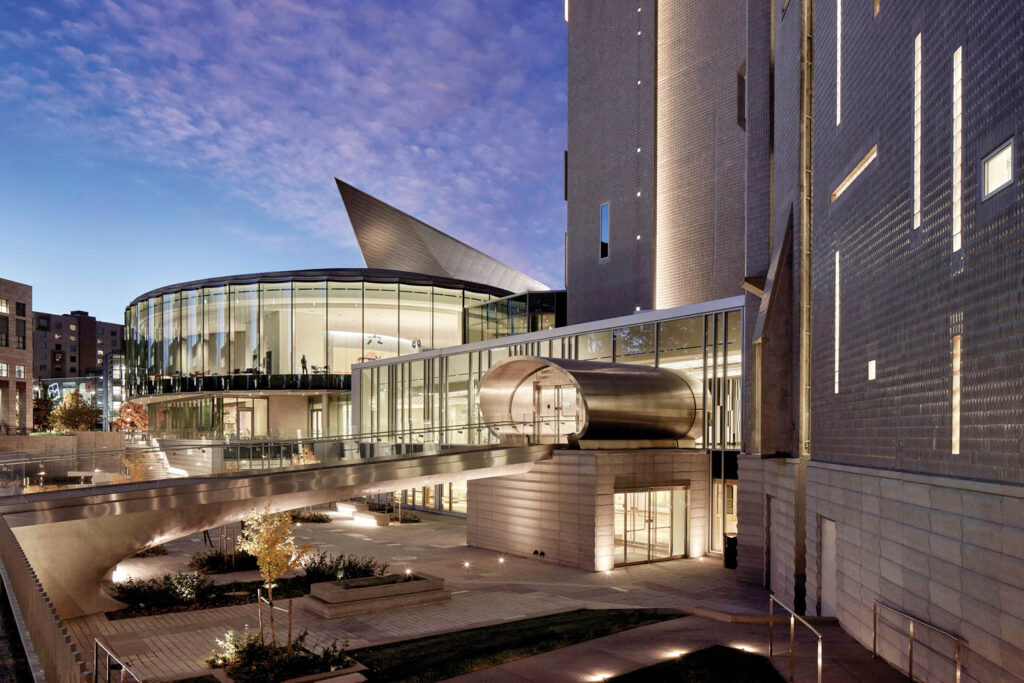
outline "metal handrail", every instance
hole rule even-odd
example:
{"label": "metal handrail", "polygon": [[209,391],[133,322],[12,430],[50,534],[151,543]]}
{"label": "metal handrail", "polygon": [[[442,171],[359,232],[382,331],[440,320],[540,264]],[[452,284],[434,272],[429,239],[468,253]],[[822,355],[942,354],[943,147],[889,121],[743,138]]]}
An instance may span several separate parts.
{"label": "metal handrail", "polygon": [[99,650],[102,649],[106,656],[105,667],[105,683],[111,683],[111,659],[115,662],[119,668],[120,672],[120,682],[125,681],[125,673],[129,675],[138,683],[142,683],[143,679],[137,674],[129,669],[126,663],[117,657],[117,655],[97,638],[94,638],[94,645],[93,670],[93,683],[99,683]]}
{"label": "metal handrail", "polygon": [[789,681],[794,681],[795,664],[794,660],[795,626],[797,619],[817,637],[817,683],[821,683],[823,662],[822,634],[803,618],[771,594],[769,598],[769,658],[773,657],[774,627],[774,605],[777,604],[789,613],[790,631],[789,655],[790,671]]}
{"label": "metal handrail", "polygon": [[914,624],[916,623],[954,641],[956,646],[955,655],[955,683],[960,683],[962,666],[962,647],[967,641],[960,636],[951,633],[918,618],[900,609],[885,603],[875,599],[873,609],[873,631],[872,654],[873,658],[878,658],[877,649],[878,621],[878,608],[880,607],[909,620],[908,634],[909,638],[908,658],[909,664],[908,678],[913,682],[913,658],[915,637],[914,632]]}

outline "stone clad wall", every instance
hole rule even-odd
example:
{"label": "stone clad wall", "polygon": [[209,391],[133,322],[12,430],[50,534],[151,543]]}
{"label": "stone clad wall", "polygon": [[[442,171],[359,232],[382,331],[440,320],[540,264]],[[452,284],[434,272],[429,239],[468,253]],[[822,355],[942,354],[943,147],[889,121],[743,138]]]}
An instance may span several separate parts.
{"label": "stone clad wall", "polygon": [[[1024,487],[979,482],[812,462],[807,469],[807,611],[813,615],[819,583],[817,564],[817,514],[836,521],[837,615],[844,628],[868,648],[872,642],[872,605],[877,598],[967,640],[963,681],[1015,680],[1024,669]],[[918,627],[915,633],[915,675],[922,680],[952,680],[954,647],[949,639],[939,638]],[[906,622],[890,615],[886,622],[899,624],[901,631],[887,625],[879,630],[879,647],[885,659],[907,670]]]}
{"label": "stone clad wall", "polygon": [[467,543],[472,546],[523,556],[532,556],[534,550],[544,551],[546,561],[593,571],[609,570],[614,564],[614,493],[616,478],[648,486],[664,485],[685,480],[690,481],[689,546],[691,556],[702,556],[707,550],[708,454],[681,450],[638,450],[624,452],[602,451],[556,451],[551,459],[539,462],[526,474],[468,481]]}

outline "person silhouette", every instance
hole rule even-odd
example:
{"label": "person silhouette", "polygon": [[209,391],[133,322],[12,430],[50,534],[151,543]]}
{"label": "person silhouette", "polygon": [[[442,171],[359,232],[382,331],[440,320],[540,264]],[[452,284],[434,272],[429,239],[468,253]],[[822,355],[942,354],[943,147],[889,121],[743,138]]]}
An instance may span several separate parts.
{"label": "person silhouette", "polygon": [[307,367],[307,361],[305,355],[303,354],[300,359],[301,371],[303,375],[308,374]]}

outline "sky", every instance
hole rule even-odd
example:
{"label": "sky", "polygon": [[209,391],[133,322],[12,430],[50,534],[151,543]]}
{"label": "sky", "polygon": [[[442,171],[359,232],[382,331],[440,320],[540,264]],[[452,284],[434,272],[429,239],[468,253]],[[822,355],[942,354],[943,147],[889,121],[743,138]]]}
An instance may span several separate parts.
{"label": "sky", "polygon": [[50,0],[34,4],[21,0],[0,0],[0,277],[33,285],[33,309],[53,313],[84,309],[103,320],[118,322],[131,299],[155,287],[205,277],[263,271],[364,265],[333,178],[338,177],[554,287],[563,287],[563,150],[566,145],[566,31],[561,0]]}

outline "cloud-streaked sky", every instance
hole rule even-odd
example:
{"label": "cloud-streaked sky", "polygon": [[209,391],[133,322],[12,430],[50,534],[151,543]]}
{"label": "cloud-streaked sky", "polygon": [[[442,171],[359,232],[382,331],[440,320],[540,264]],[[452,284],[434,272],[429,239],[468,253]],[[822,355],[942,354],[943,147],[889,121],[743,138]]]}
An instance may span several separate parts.
{"label": "cloud-streaked sky", "polygon": [[0,276],[34,285],[34,309],[57,313],[82,308],[105,320],[119,321],[129,300],[154,287],[202,277],[269,270],[364,265],[332,178],[337,176],[553,286],[561,287],[565,209],[562,199],[562,157],[566,136],[566,43],[561,0],[56,0],[31,4],[21,0],[0,0]]}

